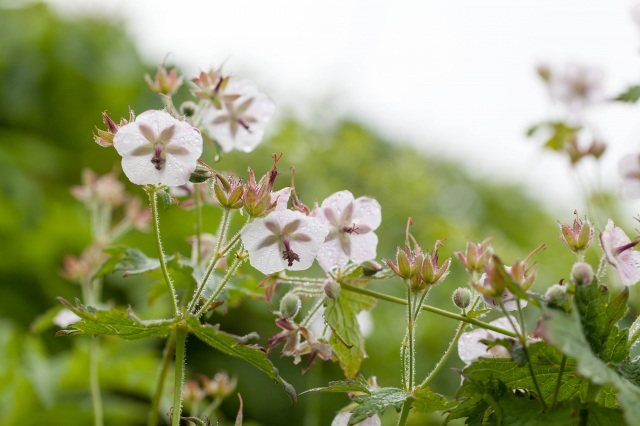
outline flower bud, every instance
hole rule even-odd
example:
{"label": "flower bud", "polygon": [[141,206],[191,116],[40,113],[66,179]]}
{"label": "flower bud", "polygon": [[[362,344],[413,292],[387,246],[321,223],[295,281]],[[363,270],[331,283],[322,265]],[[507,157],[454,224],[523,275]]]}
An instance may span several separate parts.
{"label": "flower bud", "polygon": [[158,68],[153,80],[149,75],[145,75],[145,79],[151,90],[158,94],[169,96],[173,95],[179,88],[182,84],[182,77],[178,75],[175,68],[171,69],[168,73],[164,64],[161,64]]}
{"label": "flower bud", "polygon": [[472,295],[470,290],[466,288],[457,288],[452,295],[452,300],[455,306],[461,309],[466,309],[469,305],[471,301],[471,297]]}
{"label": "flower bud", "polygon": [[201,183],[205,182],[210,179],[214,176],[214,172],[207,166],[203,164],[198,162],[195,169],[190,176],[189,181],[193,183]]}
{"label": "flower bud", "polygon": [[299,297],[293,293],[289,292],[283,297],[280,302],[280,313],[282,317],[287,319],[291,319],[295,317],[299,311],[301,307],[301,301]]}
{"label": "flower bud", "polygon": [[567,285],[555,284],[548,288],[545,294],[544,298],[548,306],[556,308],[562,308],[565,302],[568,298],[566,293]]}
{"label": "flower bud", "polygon": [[368,260],[370,261],[366,261],[361,264],[362,268],[363,268],[362,273],[365,276],[372,276],[381,271],[382,269],[382,265],[381,265],[377,262],[373,260]]}
{"label": "flower bud", "polygon": [[489,239],[486,239],[478,244],[468,241],[467,245],[464,253],[458,251],[456,254],[463,264],[468,273],[478,272],[482,272],[485,266],[488,262],[492,254],[492,250],[489,244]]}
{"label": "flower bud", "polygon": [[341,290],[341,286],[335,280],[331,279],[327,279],[323,285],[323,289],[327,297],[331,299],[336,299],[339,297]]}
{"label": "flower bud", "polygon": [[588,220],[583,221],[578,218],[577,211],[573,213],[576,215],[572,226],[565,224],[560,224],[561,232],[561,239],[574,253],[586,250],[589,246],[592,240],[594,233],[594,229]]}
{"label": "flower bud", "polygon": [[578,262],[573,265],[571,273],[571,278],[573,282],[577,285],[588,285],[593,281],[594,277],[594,272],[592,268],[589,264],[582,262]]}
{"label": "flower bud", "polygon": [[192,101],[184,101],[180,106],[180,110],[181,114],[185,116],[190,117],[194,115],[197,108],[197,105]]}

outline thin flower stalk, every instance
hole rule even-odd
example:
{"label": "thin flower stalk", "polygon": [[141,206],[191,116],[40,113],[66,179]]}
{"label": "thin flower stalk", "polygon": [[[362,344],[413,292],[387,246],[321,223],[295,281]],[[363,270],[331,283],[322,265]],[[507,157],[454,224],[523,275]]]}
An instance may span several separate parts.
{"label": "thin flower stalk", "polygon": [[160,403],[164,389],[165,383],[174,353],[176,341],[175,333],[172,333],[167,340],[163,354],[163,358],[161,369],[159,373],[158,380],[156,384],[156,388],[152,399],[147,426],[155,426],[159,423]]}
{"label": "thin flower stalk", "polygon": [[182,327],[177,327],[175,333],[176,338],[175,355],[174,395],[172,415],[172,426],[180,426],[182,403],[184,376],[186,344],[187,330]]}
{"label": "thin flower stalk", "polygon": [[207,311],[215,299],[221,292],[230,279],[234,276],[236,272],[239,267],[247,258],[247,254],[246,250],[242,250],[236,254],[234,261],[221,281],[213,293],[203,306],[196,312],[195,317],[199,318]]}

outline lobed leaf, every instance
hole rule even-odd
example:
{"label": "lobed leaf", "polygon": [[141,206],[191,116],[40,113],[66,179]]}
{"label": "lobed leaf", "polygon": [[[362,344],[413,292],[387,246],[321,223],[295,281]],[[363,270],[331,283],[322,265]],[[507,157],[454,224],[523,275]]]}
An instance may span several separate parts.
{"label": "lobed leaf", "polygon": [[371,394],[355,396],[352,400],[360,405],[351,411],[352,415],[349,421],[350,426],[378,413],[382,414],[387,407],[392,406],[399,412],[407,399],[412,395],[402,389],[387,387],[383,388],[370,388]]}
{"label": "lobed leaf", "polygon": [[237,337],[219,330],[218,328],[207,324],[201,324],[197,318],[189,316],[185,320],[188,330],[205,343],[225,354],[245,360],[266,374],[280,384],[284,389],[293,403],[297,400],[296,390],[280,376],[278,370],[267,357],[266,352],[261,348],[255,345],[246,345],[241,343]]}
{"label": "lobed leaf", "polygon": [[130,307],[126,314],[113,308],[110,310],[96,310],[91,307],[85,307],[77,303],[78,306],[72,306],[69,302],[62,298],[57,298],[63,305],[83,319],[69,326],[70,328],[58,331],[55,335],[76,335],[80,334],[109,335],[118,336],[127,340],[134,340],[152,337],[163,337],[168,335],[175,327],[175,322],[173,319],[144,321],[136,317]]}
{"label": "lobed leaf", "polygon": [[426,388],[427,389],[417,389],[412,395],[414,400],[413,405],[416,411],[416,412],[429,413],[450,409],[457,404],[457,402],[448,400],[447,398]]}

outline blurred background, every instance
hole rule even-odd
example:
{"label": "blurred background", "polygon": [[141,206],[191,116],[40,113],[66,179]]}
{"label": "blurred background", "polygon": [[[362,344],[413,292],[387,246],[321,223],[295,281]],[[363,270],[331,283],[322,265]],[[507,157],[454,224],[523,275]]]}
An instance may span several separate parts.
{"label": "blurred background", "polygon": [[[225,63],[225,71],[254,80],[280,107],[266,142],[250,154],[232,153],[223,157],[220,166],[244,176],[248,164],[260,173],[270,168],[272,152],[283,152],[281,186],[289,184],[288,165],[295,165],[297,190],[308,205],[342,189],[376,198],[384,206],[378,258],[391,258],[403,238],[407,216],[414,219],[413,233],[424,249],[439,239],[446,239],[441,258],[463,249],[467,240],[479,241],[491,235],[494,249],[508,263],[521,259],[543,242],[550,248],[538,255],[538,291],[568,275],[573,256],[558,239],[557,221],[571,222],[573,209],[585,210],[584,193],[576,189],[575,174],[592,172],[596,164],[583,165],[584,170],[571,169],[565,157],[542,151],[537,141],[525,137],[527,127],[555,113],[535,70],[537,63],[577,61],[602,67],[612,96],[638,80],[640,33],[629,12],[634,3],[524,1],[514,5],[496,1],[429,2],[416,10],[411,2],[231,2],[223,3],[144,1],[53,1],[42,3],[0,0],[0,425],[87,425],[93,420],[87,379],[88,346],[85,338],[54,338],[55,328],[33,327],[35,319],[57,304],[55,297],[80,298],[80,288],[61,277],[64,256],[80,254],[90,241],[90,218],[85,208],[70,195],[70,187],[79,183],[84,167],[102,174],[119,169],[119,156],[91,141],[105,109],[115,118],[163,106],[143,81],[168,54],[188,80],[200,70]],[[212,375],[223,369],[238,377],[247,425],[327,425],[348,399],[342,395],[308,394],[295,407],[274,383],[246,364],[215,352],[193,340],[188,346],[188,375]],[[159,365],[162,341],[127,342],[104,338],[101,375],[107,425],[144,425]],[[593,108],[586,119],[611,146],[603,158],[597,191],[610,216],[631,223],[634,204],[617,202],[617,158],[638,148],[637,106],[616,104]],[[376,375],[380,386],[399,386],[399,346],[404,333],[404,307],[378,302],[361,373],[366,377]],[[213,317],[223,330],[240,335],[257,330],[263,342],[278,331],[269,312],[278,308],[259,300],[245,300],[227,314]],[[428,373],[454,335],[455,322],[423,314],[418,331],[418,378]],[[141,317],[163,311],[163,301],[149,308],[146,297],[153,280],[133,280],[113,274],[106,278],[104,298],[120,306],[133,305]],[[269,357],[299,392],[342,378],[337,364],[316,362],[307,374],[275,352]],[[192,213],[172,207],[163,216],[163,240],[168,252],[190,253],[185,237],[193,233]],[[451,310],[450,293],[467,282],[460,263],[454,260],[450,277],[432,292],[430,303]],[[451,368],[463,367],[455,355],[433,383],[433,389],[453,399],[460,378]],[[150,235],[135,232],[118,242],[155,255]],[[234,418],[239,404],[233,396],[220,407],[222,425]],[[401,283],[390,281],[371,286],[388,294],[401,294]],[[411,424],[442,424],[442,416],[413,416]],[[210,208],[204,229],[213,231],[217,212]],[[387,409],[382,424],[395,424],[397,413]],[[144,198],[143,190],[130,184],[127,189]],[[175,101],[189,97],[184,86]],[[638,296],[634,288],[632,295],[637,316]]]}

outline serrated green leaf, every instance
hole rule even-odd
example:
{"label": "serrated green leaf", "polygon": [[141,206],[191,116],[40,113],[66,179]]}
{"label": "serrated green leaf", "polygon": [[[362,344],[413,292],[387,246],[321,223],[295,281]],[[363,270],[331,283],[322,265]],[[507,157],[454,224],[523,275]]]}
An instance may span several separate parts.
{"label": "serrated green leaf", "polygon": [[620,402],[624,411],[624,416],[628,424],[633,425],[640,424],[640,388],[622,377],[594,354],[588,341],[583,333],[578,310],[574,310],[569,316],[559,312],[549,312],[545,322],[548,339],[563,353],[577,360],[577,372],[597,385],[612,385],[618,390]]}
{"label": "serrated green leaf", "polygon": [[640,98],[640,85],[635,85],[629,87],[626,91],[617,96],[614,100],[625,102],[633,103],[637,102]]}
{"label": "serrated green leaf", "polygon": [[576,136],[577,133],[581,130],[581,126],[572,126],[560,121],[550,121],[546,122],[540,123],[529,128],[527,132],[527,136],[532,136],[540,130],[545,129],[552,133],[550,136],[545,142],[543,147],[556,151],[562,151],[567,143]]}
{"label": "serrated green leaf", "polygon": [[[464,369],[464,375],[478,381],[498,379],[511,389],[526,389],[534,392],[535,388],[528,366],[520,366],[510,358],[480,358]],[[531,365],[535,374],[542,396],[546,402],[550,403],[553,399],[559,373],[560,373],[563,355],[553,347],[543,342],[537,342],[527,347],[531,361]],[[583,398],[586,394],[588,383],[576,374],[576,364],[575,360],[568,358],[564,367],[561,386],[558,392],[558,401],[573,399],[579,396]]]}
{"label": "serrated green leaf", "polygon": [[56,335],[75,335],[80,334],[109,335],[118,336],[127,340],[134,340],[152,337],[163,337],[169,334],[173,329],[175,325],[174,319],[145,321],[138,319],[133,312],[129,309],[126,314],[115,309],[108,310],[98,310],[86,308],[81,306],[73,306],[63,298],[57,298],[62,304],[81,318],[82,320],[70,325],[68,329],[59,331]]}
{"label": "serrated green leaf", "polygon": [[337,299],[326,299],[324,317],[326,322],[332,330],[332,334],[329,340],[332,349],[337,357],[346,378],[350,379],[356,376],[360,368],[362,360],[366,357],[365,344],[356,316],[360,311],[370,309],[376,302],[372,297],[352,292],[343,291]]}
{"label": "serrated green leaf", "polygon": [[478,309],[466,313],[466,316],[469,318],[476,318],[481,317],[485,314],[491,311],[491,309]]}
{"label": "serrated green leaf", "polygon": [[577,286],[574,299],[580,318],[584,334],[594,353],[605,362],[622,362],[628,355],[628,330],[618,330],[617,323],[627,312],[628,289],[624,291],[610,302],[610,291],[606,287],[593,284],[585,286]]}
{"label": "serrated green leaf", "polygon": [[412,394],[397,388],[385,387],[387,388],[372,388],[370,395],[359,395],[354,397],[353,401],[359,404],[352,411],[352,415],[348,422],[351,426],[377,413],[381,414],[386,408],[392,406],[399,412],[404,403]]}
{"label": "serrated green leaf", "polygon": [[413,392],[413,406],[417,412],[430,413],[449,409],[456,405],[457,401],[450,401],[445,397],[430,390],[427,388],[425,389],[419,389]]}
{"label": "serrated green leaf", "polygon": [[625,378],[639,386],[640,386],[640,355],[632,360],[626,360],[618,366],[618,372]]}
{"label": "serrated green leaf", "polygon": [[345,380],[341,381],[335,381],[329,382],[328,386],[324,387],[311,389],[303,392],[301,394],[316,392],[360,392],[368,394],[372,393],[371,392],[371,388],[365,381],[361,380]]}
{"label": "serrated green leaf", "polygon": [[225,354],[245,360],[269,376],[280,384],[293,402],[296,403],[297,397],[295,389],[280,376],[278,371],[267,357],[266,352],[261,348],[255,345],[246,345],[239,342],[238,338],[232,335],[221,331],[216,327],[206,324],[201,324],[198,319],[190,316],[185,319],[189,331],[195,335],[205,343]]}

